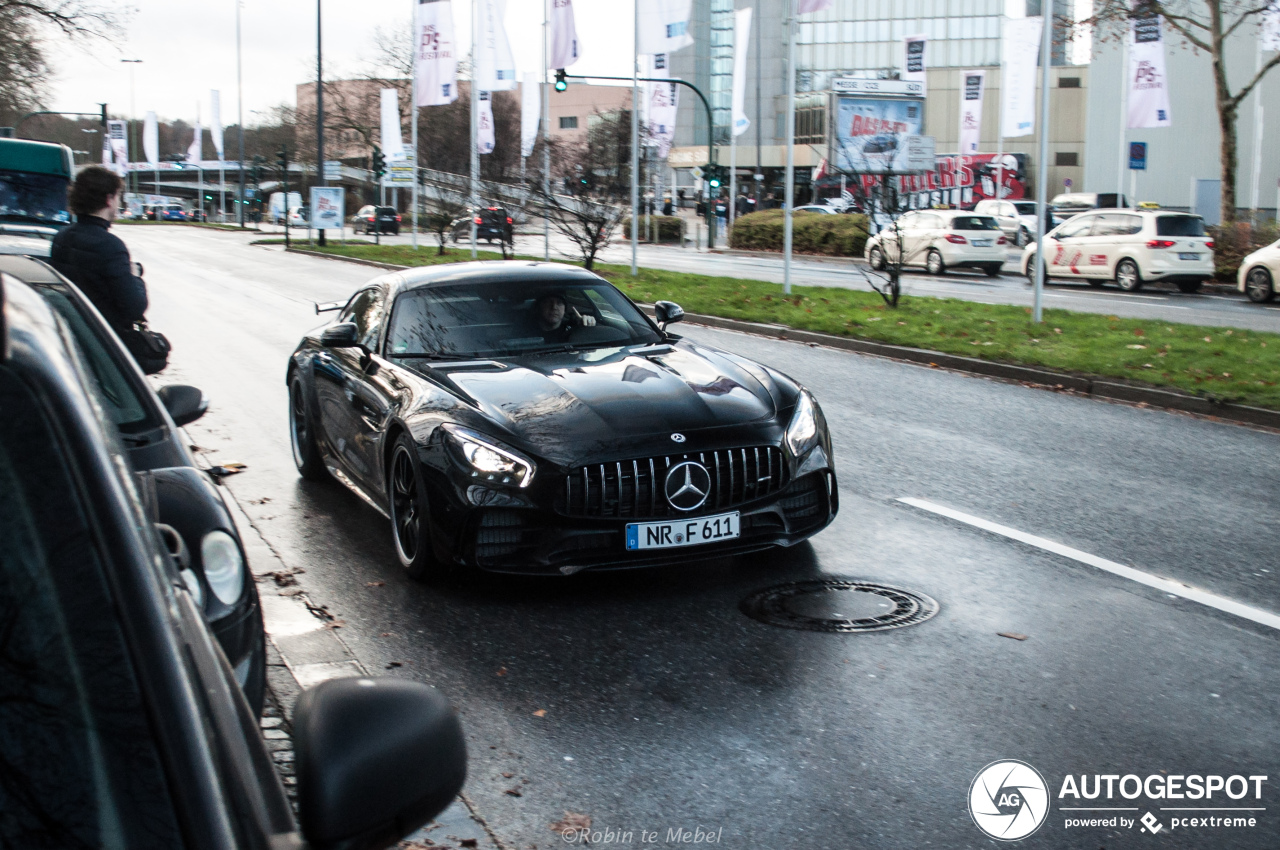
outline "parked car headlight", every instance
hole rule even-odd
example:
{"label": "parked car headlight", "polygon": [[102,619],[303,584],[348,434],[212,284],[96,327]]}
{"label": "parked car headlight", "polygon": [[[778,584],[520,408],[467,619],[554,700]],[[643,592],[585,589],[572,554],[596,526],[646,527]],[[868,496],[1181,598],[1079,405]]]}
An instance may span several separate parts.
{"label": "parked car headlight", "polygon": [[460,452],[463,460],[471,469],[473,477],[505,484],[517,484],[522,488],[527,487],[531,482],[535,472],[535,463],[521,455],[493,444],[471,432],[456,428],[446,428],[445,432]]}
{"label": "parked car headlight", "polygon": [[812,399],[807,391],[802,390],[799,396],[795,410],[786,431],[786,442],[793,455],[798,458],[802,456],[817,443],[817,419],[814,404]]}
{"label": "parked car headlight", "polygon": [[239,599],[243,589],[245,564],[236,540],[229,534],[219,529],[206,534],[201,540],[201,555],[206,581],[216,597],[225,604],[231,605]]}

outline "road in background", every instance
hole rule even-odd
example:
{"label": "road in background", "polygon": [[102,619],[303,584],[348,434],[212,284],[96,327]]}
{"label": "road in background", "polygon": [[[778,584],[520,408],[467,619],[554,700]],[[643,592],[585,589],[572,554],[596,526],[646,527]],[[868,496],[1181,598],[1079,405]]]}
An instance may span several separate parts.
{"label": "road in background", "polygon": [[[669,829],[715,831],[721,848],[992,847],[965,811],[969,785],[982,766],[1001,758],[1025,759],[1049,779],[1053,811],[1037,839],[1046,846],[1084,850],[1138,845],[1145,837],[1133,829],[1066,829],[1056,790],[1065,774],[1268,774],[1258,828],[1162,834],[1170,847],[1273,848],[1280,823],[1280,797],[1270,755],[1280,751],[1280,633],[1057,556],[902,505],[901,496],[928,500],[1280,614],[1280,515],[1275,511],[1280,435],[802,345],[684,325],[688,338],[747,354],[794,376],[815,391],[833,431],[842,513],[812,544],[742,559],[565,580],[483,578],[444,588],[413,583],[396,565],[386,520],[338,485],[303,482],[292,469],[286,419],[285,360],[303,332],[321,322],[311,302],[344,298],[372,274],[367,268],[245,245],[240,235],[183,228],[139,228],[123,234],[148,273],[152,325],[174,341],[173,365],[162,380],[200,385],[213,399],[209,414],[188,430],[212,461],[248,463],[227,485],[314,601],[344,623],[341,635],[367,668],[433,683],[460,709],[471,752],[467,793],[500,839],[511,848],[566,846],[549,827],[570,812],[590,815],[594,830],[657,831],[660,840],[629,847],[670,847]],[[816,578],[857,578],[924,592],[942,605],[938,616],[916,627],[857,635],[792,631],[750,621],[737,606],[749,593],[772,585]]]}

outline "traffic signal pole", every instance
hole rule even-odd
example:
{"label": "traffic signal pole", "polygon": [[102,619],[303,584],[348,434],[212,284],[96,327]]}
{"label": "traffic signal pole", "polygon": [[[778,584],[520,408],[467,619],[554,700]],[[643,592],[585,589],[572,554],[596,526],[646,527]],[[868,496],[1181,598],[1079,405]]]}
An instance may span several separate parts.
{"label": "traffic signal pole", "polygon": [[[608,76],[599,76],[567,75],[563,69],[556,70],[557,90],[562,91],[559,83],[570,79],[587,81],[592,80],[603,80],[629,82],[651,82],[680,84],[692,90],[699,98],[704,108],[708,123],[708,164],[712,166],[715,162],[714,137],[714,126],[711,109],[707,97],[693,84],[680,78],[652,78],[638,77],[632,78]],[[709,202],[707,219],[708,229],[707,249],[715,246],[715,219],[714,212]]]}

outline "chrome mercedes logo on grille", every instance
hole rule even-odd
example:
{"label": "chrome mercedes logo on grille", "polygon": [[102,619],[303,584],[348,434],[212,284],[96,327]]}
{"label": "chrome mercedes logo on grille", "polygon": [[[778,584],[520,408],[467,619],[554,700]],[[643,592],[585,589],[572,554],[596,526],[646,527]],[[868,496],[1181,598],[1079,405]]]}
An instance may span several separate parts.
{"label": "chrome mercedes logo on grille", "polygon": [[711,487],[711,479],[707,470],[702,464],[692,461],[686,461],[671,467],[666,477],[664,490],[667,501],[674,508],[681,511],[692,511],[702,506],[708,498]]}
{"label": "chrome mercedes logo on grille", "polygon": [[674,433],[670,435],[672,440],[677,443],[682,443],[686,441],[686,437],[680,433]]}

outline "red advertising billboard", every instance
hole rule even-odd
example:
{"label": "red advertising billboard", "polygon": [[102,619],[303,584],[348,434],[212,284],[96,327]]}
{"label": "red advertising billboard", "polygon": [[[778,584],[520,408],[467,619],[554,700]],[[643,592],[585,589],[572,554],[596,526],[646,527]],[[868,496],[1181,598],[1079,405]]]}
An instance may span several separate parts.
{"label": "red advertising billboard", "polygon": [[[939,154],[935,170],[916,174],[885,176],[855,172],[843,174],[845,189],[860,207],[863,199],[883,197],[881,181],[888,178],[896,192],[900,209],[916,209],[943,206],[966,208],[987,199],[1017,200],[1029,197],[1031,189],[1027,172],[1027,156],[1020,153],[991,154]],[[842,174],[829,172],[816,186],[818,198],[839,197]]]}

